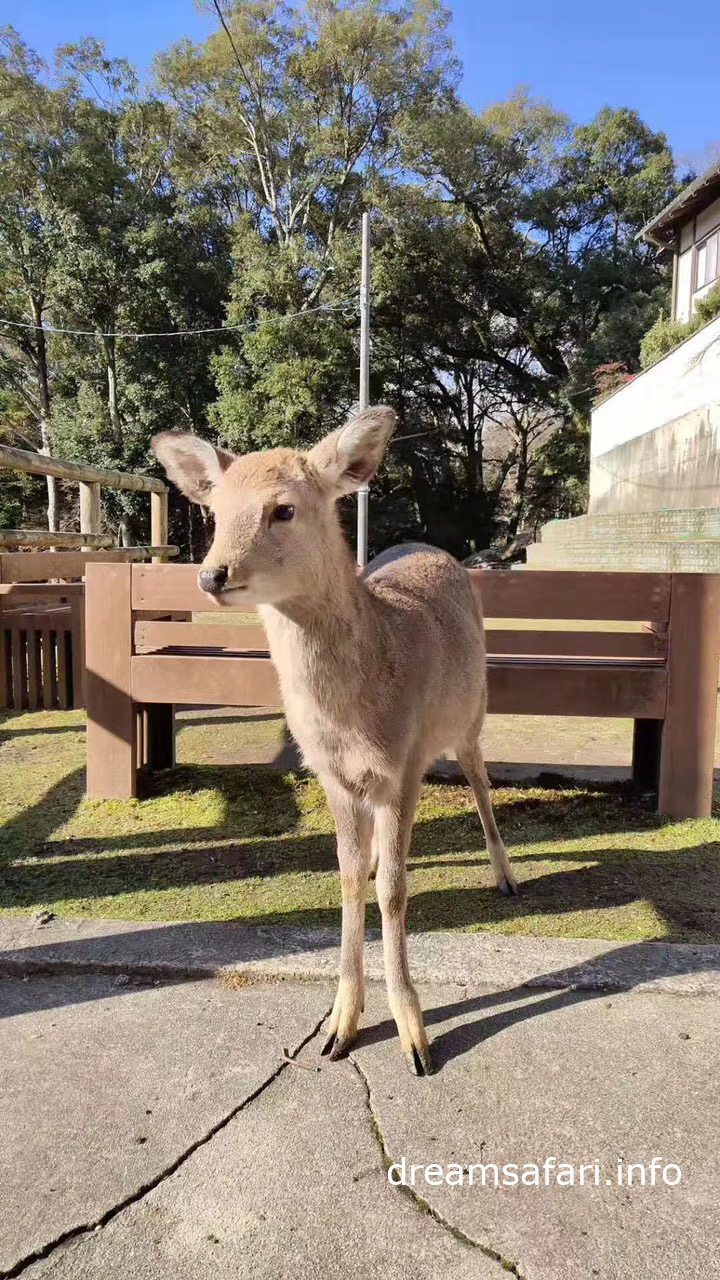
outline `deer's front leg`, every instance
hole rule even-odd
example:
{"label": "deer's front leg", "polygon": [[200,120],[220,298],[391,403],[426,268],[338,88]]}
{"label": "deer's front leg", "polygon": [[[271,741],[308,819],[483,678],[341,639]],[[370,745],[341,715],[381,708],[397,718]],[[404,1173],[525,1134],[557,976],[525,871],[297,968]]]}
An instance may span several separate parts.
{"label": "deer's front leg", "polygon": [[330,1020],[329,1032],[322,1051],[334,1061],[345,1057],[354,1040],[360,1015],[364,1007],[364,969],[363,965],[365,908],[371,853],[372,813],[361,801],[333,783],[324,785],[337,828],[337,848],[343,901],[340,976],[337,994]]}
{"label": "deer's front leg", "polygon": [[419,1001],[409,973],[405,925],[407,894],[406,862],[419,783],[396,802],[381,806],[375,810],[375,838],[379,855],[376,879],[376,890],[382,916],[384,962],[389,1005],[397,1026],[403,1052],[410,1069],[415,1075],[432,1074],[432,1064]]}

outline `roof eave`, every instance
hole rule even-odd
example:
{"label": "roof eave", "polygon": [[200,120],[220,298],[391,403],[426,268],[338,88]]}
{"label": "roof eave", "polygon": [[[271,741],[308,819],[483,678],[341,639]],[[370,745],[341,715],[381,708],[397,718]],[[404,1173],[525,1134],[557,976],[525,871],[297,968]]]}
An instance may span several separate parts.
{"label": "roof eave", "polygon": [[[720,194],[720,160],[692,182],[672,201],[643,227],[638,234],[638,238],[644,239],[658,247],[667,248],[672,246],[678,224],[708,187],[716,186]],[[660,233],[665,228],[670,234],[669,240],[661,238]]]}

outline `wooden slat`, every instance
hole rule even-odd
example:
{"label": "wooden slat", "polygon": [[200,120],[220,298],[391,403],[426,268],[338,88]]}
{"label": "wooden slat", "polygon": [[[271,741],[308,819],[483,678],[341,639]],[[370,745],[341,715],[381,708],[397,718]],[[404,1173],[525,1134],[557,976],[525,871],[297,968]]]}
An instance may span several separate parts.
{"label": "wooden slat", "polygon": [[74,710],[85,706],[85,610],[83,597],[75,597],[71,603],[72,651],[72,703]]}
{"label": "wooden slat", "polygon": [[487,654],[530,655],[544,655],[578,657],[596,656],[601,657],[654,658],[661,660],[666,650],[666,635],[649,631],[639,632],[571,632],[528,630],[508,630],[487,628],[486,633]]}
{"label": "wooden slat", "polygon": [[2,612],[0,610],[0,708],[8,706],[10,701],[9,672],[11,659],[8,648],[9,633],[3,620]]}
{"label": "wooden slat", "polygon": [[58,705],[61,710],[67,710],[69,706],[69,678],[67,654],[67,649],[65,639],[65,633],[61,631],[56,631],[57,673]]}
{"label": "wooden slat", "polygon": [[262,626],[244,625],[233,626],[180,622],[150,622],[142,620],[135,623],[135,647],[137,652],[146,652],[174,646],[227,649],[231,651],[254,650],[268,650],[267,636]]}
{"label": "wooden slat", "polygon": [[502,618],[603,620],[668,622],[671,574],[653,573],[626,573],[528,570],[494,571],[476,569],[468,571],[481,598],[484,616]]}
{"label": "wooden slat", "polygon": [[119,472],[114,470],[101,468],[52,457],[35,452],[16,449],[8,446],[0,445],[0,468],[12,470],[27,474],[48,475],[71,481],[96,483],[116,489],[159,493],[166,492],[166,486],[161,480],[150,476]]}
{"label": "wooden slat", "polygon": [[197,584],[198,565],[135,565],[132,571],[132,608],[139,610],[153,610],[157,612],[178,610],[205,611],[216,607],[220,611],[221,606],[215,605],[207,594],[201,591]]}
{"label": "wooden slat", "polygon": [[55,704],[55,652],[53,634],[47,626],[41,632],[41,654],[43,705],[46,710],[52,709]]}
{"label": "wooden slat", "polygon": [[25,662],[24,637],[19,625],[11,625],[10,631],[11,637],[12,685],[13,706],[16,711],[22,710],[25,702]]}
{"label": "wooden slat", "polygon": [[494,658],[488,664],[489,712],[498,714],[563,715],[662,719],[665,713],[667,675],[665,666],[639,663],[571,663],[565,660],[555,664],[550,660],[540,661]]}
{"label": "wooden slat", "polygon": [[196,705],[279,706],[282,700],[275,669],[268,658],[201,655],[141,655],[132,658],[132,697],[137,702],[174,703]]}
{"label": "wooden slat", "polygon": [[40,582],[44,579],[82,577],[87,565],[94,563],[127,563],[150,558],[154,555],[173,557],[178,554],[178,547],[152,547],[148,546],[89,552],[8,552],[0,555],[0,566],[3,583],[23,583]]}
{"label": "wooden slat", "polygon": [[71,624],[71,614],[69,606],[63,604],[40,606],[36,604],[28,608],[15,606],[7,610],[5,615],[8,620],[12,620],[22,627],[40,629],[45,625],[50,625],[58,629],[69,628]]}
{"label": "wooden slat", "polygon": [[107,535],[70,532],[51,532],[47,530],[4,530],[0,531],[0,548],[30,547],[40,549],[45,549],[53,547],[65,549],[80,548],[87,545],[98,548],[113,548],[113,539]]}
{"label": "wooden slat", "polygon": [[17,604],[37,601],[41,603],[52,602],[57,603],[71,599],[73,595],[84,596],[84,585],[80,583],[48,583],[44,582],[28,583],[14,583],[8,582],[0,585],[0,596],[4,597],[3,607],[13,607]]}
{"label": "wooden slat", "polygon": [[28,709],[37,710],[40,705],[40,662],[39,647],[40,639],[38,630],[34,627],[27,630],[27,670],[28,692]]}

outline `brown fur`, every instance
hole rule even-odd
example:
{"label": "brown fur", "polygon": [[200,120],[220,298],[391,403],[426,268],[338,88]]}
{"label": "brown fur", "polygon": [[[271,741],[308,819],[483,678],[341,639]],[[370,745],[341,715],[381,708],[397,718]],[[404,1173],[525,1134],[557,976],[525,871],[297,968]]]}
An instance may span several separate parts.
{"label": "brown fur", "polygon": [[[421,1013],[409,973],[405,935],[406,859],[417,798],[426,766],[446,750],[454,749],[474,791],[498,888],[514,893],[516,885],[493,816],[479,740],[486,704],[486,661],[481,611],[467,572],[446,553],[427,547],[399,548],[397,558],[383,556],[360,577],[339,525],[335,500],[368,480],[379,464],[395,423],[392,411],[383,407],[367,411],[306,453],[277,449],[232,460],[204,442],[166,432],[153,445],[169,474],[191,498],[211,503],[217,531],[203,568],[228,568],[227,586],[217,603],[238,607],[258,605],[280,681],[288,722],[308,764],[322,781],[336,822],[343,899],[343,922],[340,981],[326,1048],[332,1057],[342,1056],[353,1041],[364,1002],[362,961],[366,888],[371,869],[376,868],[389,1000],[409,1066],[418,1072],[432,1069]],[[293,520],[281,523],[272,516],[278,503],[295,507]]]}

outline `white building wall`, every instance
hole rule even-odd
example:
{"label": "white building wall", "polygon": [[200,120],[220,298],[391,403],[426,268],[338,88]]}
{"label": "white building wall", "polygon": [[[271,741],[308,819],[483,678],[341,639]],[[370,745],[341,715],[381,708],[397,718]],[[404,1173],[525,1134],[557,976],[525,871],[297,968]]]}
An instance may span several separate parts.
{"label": "white building wall", "polygon": [[591,458],[598,458],[626,442],[720,400],[720,315],[693,335],[668,355],[605,400],[593,410],[591,421]]}
{"label": "white building wall", "polygon": [[697,215],[695,222],[695,240],[696,242],[702,239],[720,223],[720,197]]}
{"label": "white building wall", "polygon": [[677,264],[675,306],[674,319],[684,322],[690,318],[692,303],[692,278],[693,248],[691,247],[678,257]]}
{"label": "white building wall", "polygon": [[679,253],[677,259],[674,297],[673,318],[683,322],[687,321],[693,313],[697,301],[705,296],[714,282],[693,292],[693,286],[695,277],[694,266],[695,246],[720,224],[720,197],[700,213],[682,226],[679,233]]}

